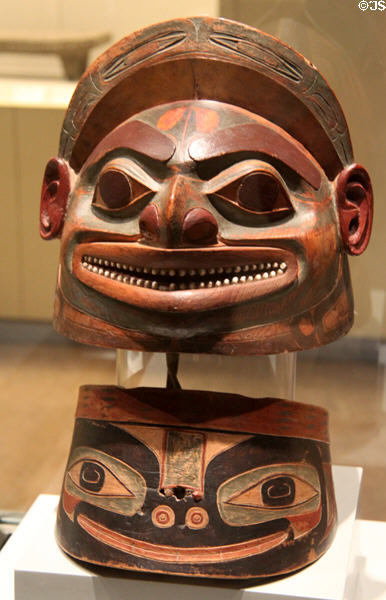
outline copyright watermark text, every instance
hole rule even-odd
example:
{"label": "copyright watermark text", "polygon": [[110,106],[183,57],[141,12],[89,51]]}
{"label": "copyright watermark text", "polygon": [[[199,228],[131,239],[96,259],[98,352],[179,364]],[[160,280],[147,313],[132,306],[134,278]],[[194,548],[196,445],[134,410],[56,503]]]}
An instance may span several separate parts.
{"label": "copyright watermark text", "polygon": [[366,10],[375,11],[379,11],[383,12],[386,8],[386,0],[360,0],[358,4],[358,8],[363,11],[368,11]]}

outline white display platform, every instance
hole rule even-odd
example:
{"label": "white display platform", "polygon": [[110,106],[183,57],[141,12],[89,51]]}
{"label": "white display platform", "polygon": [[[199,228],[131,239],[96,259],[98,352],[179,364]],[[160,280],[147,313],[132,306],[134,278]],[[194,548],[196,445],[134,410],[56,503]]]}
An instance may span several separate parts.
{"label": "white display platform", "polygon": [[[10,582],[1,599],[8,600],[72,600],[121,600],[134,597],[139,600],[157,597],[157,600],[173,600],[182,597],[186,600],[196,600],[198,594],[204,600],[273,600],[277,598],[329,600],[343,600],[349,561],[351,544],[362,469],[354,467],[332,467],[338,507],[338,531],[332,547],[316,563],[297,573],[274,582],[243,589],[215,586],[198,585],[190,578],[180,579],[181,583],[158,580],[134,579],[95,574],[68,557],[57,547],[53,534],[58,496],[40,495],[13,536],[0,553],[0,581],[4,581],[1,568],[5,574],[3,553],[8,556],[9,568],[15,568],[15,583],[14,596]],[[352,590],[357,589],[355,567],[350,578]],[[350,598],[354,597],[351,590]]]}
{"label": "white display platform", "polygon": [[381,522],[361,520],[356,520],[354,528],[352,547],[353,551],[350,558],[350,562],[345,591],[344,600],[386,600],[386,522]]}

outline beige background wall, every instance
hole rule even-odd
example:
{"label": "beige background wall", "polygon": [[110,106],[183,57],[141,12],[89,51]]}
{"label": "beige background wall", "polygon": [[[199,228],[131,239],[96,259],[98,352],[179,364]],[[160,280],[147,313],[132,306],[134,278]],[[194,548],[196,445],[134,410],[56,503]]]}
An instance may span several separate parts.
{"label": "beige background wall", "polygon": [[38,232],[38,212],[41,181],[45,160],[56,153],[57,136],[63,117],[63,110],[52,109],[0,107],[0,118],[1,143],[0,148],[0,182],[2,214],[0,230],[0,313],[0,317],[36,319],[49,319],[52,312],[55,277],[57,265],[58,243],[52,242],[49,248],[40,238]]}
{"label": "beige background wall", "polygon": [[[386,89],[386,13],[362,13],[354,0],[275,0],[198,0],[193,4],[189,1],[143,0],[139,2],[120,0],[33,0],[11,3],[0,0],[6,9],[2,11],[0,30],[13,29],[107,29],[112,32],[113,41],[132,31],[157,21],[194,14],[223,15],[253,24],[284,39],[313,61],[327,78],[339,97],[348,120],[353,141],[356,159],[368,168],[373,178],[376,198],[376,217],[373,237],[368,251],[362,256],[351,261],[357,316],[352,335],[386,339],[385,293],[386,287],[386,271],[384,267],[386,207],[383,197],[386,186],[386,128],[384,102]],[[0,146],[0,174],[2,213],[0,224],[0,247],[2,259],[0,263],[0,318],[51,319],[58,247],[56,242],[43,243],[38,236],[38,209],[41,180],[46,160],[56,153],[61,122],[73,86],[54,88],[62,75],[62,66],[56,57],[0,54],[0,129],[3,137]],[[18,83],[14,76],[24,77],[24,88],[16,94],[9,93]],[[50,84],[37,82],[32,75],[50,77]],[[38,97],[49,98],[42,109]],[[100,46],[94,55],[102,51]]]}
{"label": "beige background wall", "polygon": [[[147,25],[172,18],[197,15],[206,15],[215,16],[218,11],[218,0],[158,0],[20,0],[16,2],[0,0],[1,14],[0,31],[12,29],[26,29],[32,31],[57,29],[67,31],[108,30],[112,35],[112,42],[118,40],[126,35]],[[55,77],[62,76],[62,67],[57,57],[45,56],[31,58],[25,55],[0,54],[0,75],[13,75],[43,74]],[[106,46],[101,46],[90,54],[94,59]]]}

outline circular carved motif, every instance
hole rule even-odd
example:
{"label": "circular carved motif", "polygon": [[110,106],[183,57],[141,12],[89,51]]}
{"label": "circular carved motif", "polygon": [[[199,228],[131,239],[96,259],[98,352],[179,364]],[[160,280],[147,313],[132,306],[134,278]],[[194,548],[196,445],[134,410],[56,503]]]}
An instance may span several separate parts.
{"label": "circular carved motif", "polygon": [[206,510],[200,507],[192,507],[187,511],[185,521],[187,526],[192,529],[200,529],[205,528],[208,524],[209,520],[209,516]]}
{"label": "circular carved motif", "polygon": [[173,510],[168,506],[164,505],[160,505],[154,509],[151,516],[153,524],[157,527],[163,528],[167,528],[173,526],[175,522],[175,515]]}

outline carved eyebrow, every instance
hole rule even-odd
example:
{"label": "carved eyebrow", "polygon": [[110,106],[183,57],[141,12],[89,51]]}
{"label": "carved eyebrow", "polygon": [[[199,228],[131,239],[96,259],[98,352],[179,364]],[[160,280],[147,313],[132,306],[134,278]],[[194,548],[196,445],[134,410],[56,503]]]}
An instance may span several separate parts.
{"label": "carved eyebrow", "polygon": [[189,155],[196,162],[201,162],[212,158],[243,151],[254,151],[263,153],[280,160],[302,177],[316,189],[320,188],[321,180],[321,175],[311,154],[301,145],[279,131],[260,123],[245,123],[212,133],[194,140],[189,147]]}
{"label": "carved eyebrow", "polygon": [[159,162],[166,163],[173,156],[175,149],[175,144],[170,138],[151,126],[141,121],[130,121],[122,124],[114,130],[101,141],[91,153],[87,160],[87,164],[92,164],[96,162],[105,155],[116,148],[127,148],[133,150]]}

